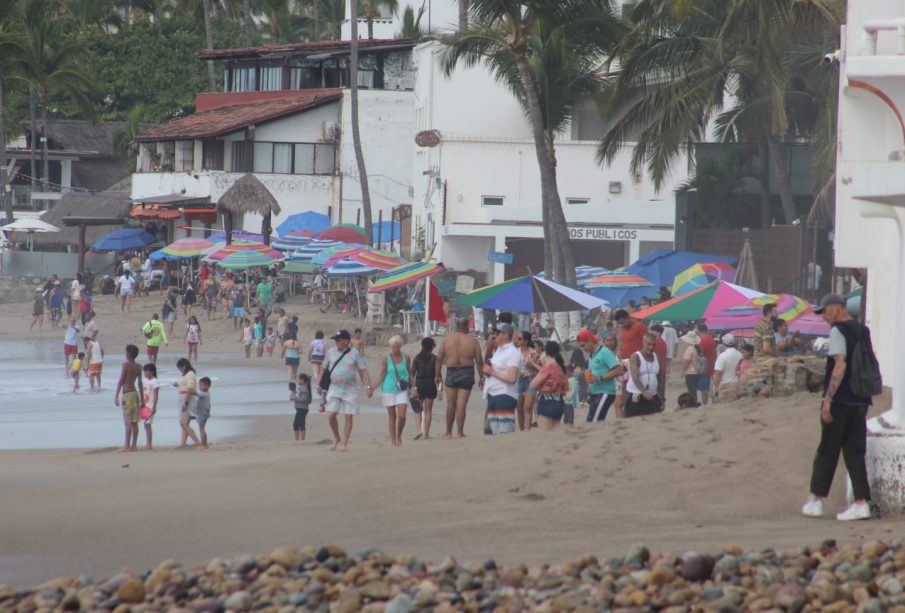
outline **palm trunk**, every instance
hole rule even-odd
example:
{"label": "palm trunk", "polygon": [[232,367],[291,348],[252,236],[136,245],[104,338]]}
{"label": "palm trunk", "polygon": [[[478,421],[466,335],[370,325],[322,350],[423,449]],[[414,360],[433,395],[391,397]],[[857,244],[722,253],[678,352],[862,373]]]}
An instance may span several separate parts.
{"label": "palm trunk", "polygon": [[[543,205],[547,212],[549,224],[544,226],[545,242],[551,246],[552,253],[553,280],[574,287],[575,283],[574,257],[557,185],[555,149],[552,140],[548,139],[544,126],[539,95],[533,81],[525,52],[516,45],[514,50],[519,77],[526,94],[526,103],[533,134],[536,154],[540,172]],[[524,33],[520,34],[524,41]]]}
{"label": "palm trunk", "polygon": [[357,0],[349,0],[351,16],[350,67],[350,115],[353,144],[361,191],[363,218],[367,244],[372,246],[372,215],[367,172],[361,142],[359,123],[358,84],[358,60],[359,52],[358,29],[358,11]]}
{"label": "palm trunk", "polygon": [[29,107],[30,117],[31,135],[30,152],[29,154],[30,166],[31,186],[34,191],[37,186],[37,180],[35,148],[35,144],[37,132],[37,104],[36,93],[33,85],[29,85]]}
{"label": "palm trunk", "polygon": [[797,211],[791,186],[791,180],[788,169],[785,162],[785,152],[781,143],[773,135],[768,140],[769,146],[770,159],[776,179],[786,225],[791,225],[799,216]]}
{"label": "palm trunk", "polygon": [[469,0],[458,0],[458,30],[460,33],[466,31],[468,27]]}
{"label": "palm trunk", "polygon": [[[553,254],[555,250],[554,245],[545,239],[544,242],[544,271],[545,279],[552,280],[554,279],[554,275]],[[542,225],[544,229],[544,235],[548,234],[547,229],[549,226],[549,215],[548,208],[545,201],[542,200],[541,204],[542,212]]]}
{"label": "palm trunk", "polygon": [[312,4],[313,14],[314,40],[320,40],[320,31],[321,27],[320,20],[320,0],[313,0],[313,6]]}
{"label": "palm trunk", "polygon": [[49,145],[48,132],[47,103],[47,96],[45,91],[41,96],[42,100],[41,110],[42,120],[42,178],[42,191],[50,191],[49,163],[47,150]]}
{"label": "palm trunk", "polygon": [[[207,50],[210,51],[214,50],[212,20],[211,17],[211,4],[210,0],[202,0],[202,6],[204,14],[204,24],[206,39]],[[216,91],[216,81],[214,68],[214,64],[212,60],[207,60],[207,68],[209,84],[209,91]]]}
{"label": "palm trunk", "polygon": [[14,215],[12,197],[11,193],[6,193],[6,187],[9,183],[7,168],[7,157],[5,133],[5,93],[4,89],[3,76],[0,74],[0,203],[5,213],[6,219],[6,223],[12,223],[14,220]]}
{"label": "palm trunk", "polygon": [[761,169],[758,178],[760,185],[760,191],[759,195],[760,203],[761,229],[767,229],[770,227],[771,207],[770,174],[769,167],[769,150],[766,137],[758,143],[758,153],[761,165]]}
{"label": "palm trunk", "polygon": [[366,8],[367,30],[367,34],[368,40],[373,40],[373,24],[376,13],[376,8],[373,0],[367,0],[368,3]]}
{"label": "palm trunk", "polygon": [[245,43],[247,47],[252,47],[254,43],[253,32],[253,28],[251,0],[243,0],[243,26]]}

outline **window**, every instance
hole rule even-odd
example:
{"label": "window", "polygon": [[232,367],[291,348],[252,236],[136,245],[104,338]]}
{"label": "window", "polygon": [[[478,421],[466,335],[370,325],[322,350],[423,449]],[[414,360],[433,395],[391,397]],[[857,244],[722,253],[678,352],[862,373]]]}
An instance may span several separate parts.
{"label": "window", "polygon": [[296,174],[305,175],[332,175],[336,173],[335,150],[335,145],[331,143],[278,143],[262,141],[247,144],[240,153],[235,146],[240,143],[234,143],[234,150],[233,171],[243,171],[237,164],[243,159],[247,165],[248,160],[242,156],[246,155],[245,150],[250,149],[249,145],[254,145],[253,172],[262,173]]}
{"label": "window", "polygon": [[202,144],[202,169],[209,170],[224,170],[224,141],[220,140],[205,140]]}
{"label": "window", "polygon": [[568,205],[582,205],[589,204],[590,200],[589,198],[567,198],[566,200]]}
{"label": "window", "polygon": [[176,141],[175,171],[188,171],[194,169],[194,141]]}
{"label": "window", "polygon": [[231,91],[238,92],[255,91],[255,66],[236,66],[233,70],[233,74]]}
{"label": "window", "polygon": [[293,145],[289,143],[274,143],[273,148],[273,173],[292,174],[292,161]]}
{"label": "window", "polygon": [[260,81],[259,91],[276,91],[282,89],[282,66],[263,66],[260,70]]}
{"label": "window", "polygon": [[504,202],[504,197],[500,196],[482,196],[482,206],[503,206]]}
{"label": "window", "polygon": [[320,88],[320,83],[319,73],[316,68],[310,67],[304,67],[294,66],[290,68],[290,89],[296,90],[301,89],[305,89]]}
{"label": "window", "polygon": [[243,141],[232,142],[232,153],[230,169],[233,172],[248,172],[252,171],[253,155],[254,151],[252,147],[254,143]]}

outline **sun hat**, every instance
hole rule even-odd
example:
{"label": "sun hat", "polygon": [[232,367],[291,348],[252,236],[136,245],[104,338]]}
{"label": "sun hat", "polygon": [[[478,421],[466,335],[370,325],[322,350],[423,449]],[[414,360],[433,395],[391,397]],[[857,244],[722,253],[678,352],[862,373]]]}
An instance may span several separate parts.
{"label": "sun hat", "polygon": [[701,342],[701,338],[695,330],[692,330],[680,338],[681,341],[687,344],[698,346]]}
{"label": "sun hat", "polygon": [[724,345],[729,346],[735,346],[735,339],[734,335],[730,333],[726,333],[726,334],[722,336],[721,340]]}
{"label": "sun hat", "polygon": [[830,293],[824,296],[821,300],[818,306],[813,309],[814,314],[820,314],[829,306],[836,304],[844,306],[847,304],[846,298],[839,294]]}

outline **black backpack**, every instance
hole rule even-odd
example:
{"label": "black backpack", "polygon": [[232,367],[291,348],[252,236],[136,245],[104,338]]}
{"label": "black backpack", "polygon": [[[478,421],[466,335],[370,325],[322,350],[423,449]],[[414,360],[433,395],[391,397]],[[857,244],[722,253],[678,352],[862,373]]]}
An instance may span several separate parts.
{"label": "black backpack", "polygon": [[882,394],[883,383],[878,361],[873,350],[869,329],[859,325],[859,335],[854,342],[850,361],[849,388],[852,394],[859,398],[868,398]]}

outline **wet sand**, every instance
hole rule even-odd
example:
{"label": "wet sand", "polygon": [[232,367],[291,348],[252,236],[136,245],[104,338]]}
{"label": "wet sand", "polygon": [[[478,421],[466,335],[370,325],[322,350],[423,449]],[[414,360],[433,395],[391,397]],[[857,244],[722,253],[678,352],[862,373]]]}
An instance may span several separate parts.
{"label": "wet sand", "polygon": [[[466,440],[411,441],[411,419],[403,448],[389,446],[380,410],[358,417],[349,453],[329,452],[326,420],[317,414],[309,417],[309,442],[291,442],[291,408],[285,399],[285,371],[274,363],[244,365],[230,325],[214,322],[199,365],[215,375],[211,450],[163,448],[155,452],[117,453],[120,423],[109,391],[89,401],[87,430],[104,429],[108,407],[112,440],[84,449],[8,449],[0,452],[0,583],[27,584],[59,575],[107,576],[127,567],[140,572],[170,558],[193,564],[214,557],[267,552],[281,544],[337,544],[351,551],[371,546],[439,561],[448,554],[474,561],[492,557],[506,563],[557,562],[583,554],[622,555],[631,544],[641,542],[661,551],[714,550],[731,541],[745,548],[813,544],[832,537],[843,543],[896,538],[905,530],[903,519],[854,523],[807,519],[799,516],[819,431],[815,396],[731,403],[711,409],[490,438],[480,435],[480,399],[470,403]],[[146,314],[121,318],[109,308],[100,321],[107,348],[139,340],[137,330]],[[20,343],[27,337],[16,329],[28,305],[0,305],[0,341]],[[39,407],[17,407],[19,421],[43,422],[34,416],[60,410],[61,392]],[[289,309],[303,316],[306,339],[315,325],[338,327],[305,304]],[[88,436],[71,432],[76,421],[54,412],[47,427],[61,430],[47,440]],[[844,505],[844,472],[840,467],[827,510],[834,512]],[[16,394],[0,396],[0,433],[12,427],[7,407]],[[171,370],[179,351],[164,350],[163,366]],[[55,371],[49,364],[46,378],[63,377],[61,360]],[[17,383],[4,368],[1,389]],[[62,332],[43,332],[38,338],[62,339]],[[163,419],[155,431],[169,430]]]}

